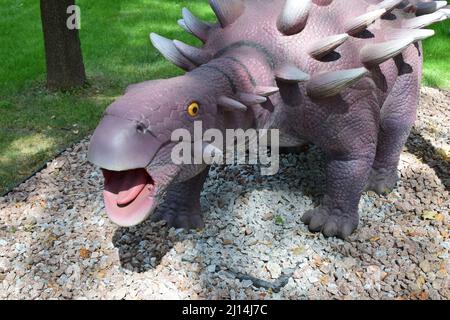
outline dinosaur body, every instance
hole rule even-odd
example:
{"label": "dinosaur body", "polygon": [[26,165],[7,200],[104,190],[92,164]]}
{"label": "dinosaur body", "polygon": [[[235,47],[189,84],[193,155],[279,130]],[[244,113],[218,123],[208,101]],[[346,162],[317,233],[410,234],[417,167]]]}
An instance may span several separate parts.
{"label": "dinosaur body", "polygon": [[368,189],[381,193],[392,190],[397,181],[397,170],[400,154],[416,117],[422,68],[421,41],[434,33],[420,28],[449,17],[443,1],[418,2],[414,1],[283,0],[211,1],[211,5],[219,20],[217,24],[206,23],[198,20],[185,8],[180,25],[205,43],[202,49],[194,48],[178,41],[171,41],[155,34],[151,35],[152,44],[168,59],[188,72],[181,77],[147,82],[131,86],[123,97],[108,108],[105,117],[93,136],[89,156],[90,160],[104,169],[106,208],[113,221],[124,226],[135,225],[156,211],[152,218],[165,220],[174,227],[195,228],[203,226],[199,197],[208,169],[207,165],[175,165],[169,157],[172,149],[171,132],[182,127],[192,132],[194,121],[202,120],[203,129],[280,129],[280,146],[293,148],[309,141],[320,147],[327,156],[327,184],[322,205],[304,214],[302,219],[312,231],[321,231],[327,236],[348,237],[358,226],[358,204],[363,190]]}

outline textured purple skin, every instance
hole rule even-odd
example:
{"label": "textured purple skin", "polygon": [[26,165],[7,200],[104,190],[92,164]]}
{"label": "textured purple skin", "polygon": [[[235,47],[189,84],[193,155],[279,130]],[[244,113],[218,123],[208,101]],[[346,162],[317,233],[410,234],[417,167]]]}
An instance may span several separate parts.
{"label": "textured purple skin", "polygon": [[[317,39],[345,32],[344,23],[350,18],[366,13],[370,4],[376,4],[382,1],[336,0],[326,6],[313,5],[305,29],[297,35],[285,36],[277,30],[276,21],[285,0],[247,0],[245,12],[234,23],[223,29],[218,26],[212,28],[203,49],[216,58],[180,77],[166,80],[151,81],[131,86],[123,96],[108,108],[106,119],[112,116],[118,119],[112,129],[105,119],[96,131],[91,143],[90,160],[103,168],[120,171],[143,167],[142,157],[147,160],[147,170],[160,186],[157,197],[158,208],[152,218],[165,220],[173,227],[195,228],[203,226],[199,197],[208,169],[206,165],[180,167],[172,164],[169,154],[173,145],[170,141],[171,132],[179,127],[193,130],[193,121],[203,120],[203,131],[212,128],[226,129],[231,128],[272,128],[280,130],[282,147],[294,147],[310,142],[320,147],[327,156],[326,174],[327,180],[325,195],[321,206],[304,214],[302,221],[309,225],[311,231],[321,231],[327,236],[348,237],[358,226],[358,206],[361,195],[365,189],[383,193],[393,189],[397,181],[397,169],[399,157],[416,117],[422,68],[421,44],[412,44],[398,56],[372,69],[371,73],[333,98],[311,99],[306,93],[306,83],[290,84],[275,80],[274,68],[288,62],[309,74],[362,67],[359,56],[360,49],[367,43],[387,41],[387,28],[398,26],[402,19],[411,17],[396,8],[393,12],[397,20],[382,19],[359,37],[352,37],[336,50],[339,59],[314,60],[307,53],[308,44]],[[233,88],[245,92],[253,92],[255,86],[279,86],[280,93],[270,96],[265,104],[251,106],[245,114],[238,112],[226,112],[217,106],[217,98],[222,95],[234,96]],[[195,120],[186,115],[186,108],[193,100],[201,105],[200,115]],[[114,135],[133,136],[138,128],[138,135],[145,135],[142,143],[131,145],[128,139],[110,139]],[[130,130],[134,133],[123,133]]]}

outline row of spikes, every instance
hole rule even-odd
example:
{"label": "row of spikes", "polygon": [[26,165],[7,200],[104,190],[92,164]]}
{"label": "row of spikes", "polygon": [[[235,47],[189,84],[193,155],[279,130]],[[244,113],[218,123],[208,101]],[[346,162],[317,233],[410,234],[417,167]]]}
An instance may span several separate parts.
{"label": "row of spikes", "polygon": [[[368,74],[370,68],[374,67],[399,54],[411,44],[425,39],[434,35],[434,30],[419,29],[436,22],[447,19],[450,15],[447,9],[441,9],[444,1],[434,1],[426,7],[429,13],[433,7],[435,11],[415,18],[406,20],[403,24],[403,29],[392,29],[389,33],[391,40],[382,43],[368,44],[360,51],[360,58],[365,67],[354,69],[328,72],[310,76],[293,65],[283,65],[275,70],[275,76],[277,80],[288,83],[307,83],[307,94],[313,98],[324,98],[336,95],[344,89]],[[404,0],[385,0],[378,4],[376,9],[353,19],[346,24],[346,33],[323,38],[312,44],[308,52],[312,58],[320,59],[332,52],[347,41],[350,37],[364,30],[387,12],[404,5]],[[212,55],[198,48],[190,46],[178,40],[173,41],[153,33],[149,36],[153,44],[168,60],[181,68],[188,71],[208,62],[212,59]],[[330,4],[333,0],[311,1],[286,0],[277,24],[278,28],[284,33],[288,34],[303,28],[312,3],[323,6]],[[265,102],[268,96],[278,92],[278,88],[270,87],[257,87],[254,93],[240,93],[235,97],[220,97],[219,103],[228,110],[246,111],[248,106]],[[232,23],[238,18],[245,8],[241,0],[210,0],[211,5],[219,20],[222,27]],[[213,25],[197,19],[187,8],[182,9],[183,19],[178,22],[181,26],[204,42],[207,41],[209,32]],[[424,9],[419,2],[416,6]]]}

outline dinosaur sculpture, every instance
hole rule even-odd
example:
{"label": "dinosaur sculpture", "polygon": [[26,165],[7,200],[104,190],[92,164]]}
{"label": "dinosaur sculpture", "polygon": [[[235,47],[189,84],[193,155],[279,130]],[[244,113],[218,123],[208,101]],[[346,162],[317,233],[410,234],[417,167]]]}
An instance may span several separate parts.
{"label": "dinosaur sculpture", "polygon": [[398,179],[397,168],[401,151],[415,121],[422,67],[421,41],[433,35],[435,31],[422,28],[450,17],[446,1],[354,0],[209,0],[210,4],[218,19],[217,24],[199,21],[188,9],[184,9],[179,25],[204,43],[203,48],[195,48],[177,40],[173,41],[152,33],[151,41],[164,57],[187,72],[182,76],[169,79],[150,81],[130,86],[122,97],[110,106],[90,142],[89,160],[103,169],[105,180],[104,200],[109,217],[120,226],[134,226],[153,214],[153,218],[166,220],[170,226],[181,228],[198,228],[203,226],[200,204],[200,193],[209,169],[209,165],[175,165],[170,158],[172,148],[171,133],[178,128],[193,130],[193,121],[202,120],[203,128],[280,129],[280,146],[295,147],[310,141],[321,148],[327,156],[325,197],[319,207],[303,214],[302,220],[314,232],[321,232],[325,235],[346,238],[358,227],[358,204],[364,189],[383,193],[392,190]]}

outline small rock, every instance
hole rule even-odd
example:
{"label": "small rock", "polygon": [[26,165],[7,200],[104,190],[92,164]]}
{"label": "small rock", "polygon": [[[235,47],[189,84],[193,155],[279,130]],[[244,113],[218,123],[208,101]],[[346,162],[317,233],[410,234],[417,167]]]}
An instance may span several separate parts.
{"label": "small rock", "polygon": [[273,280],[274,279],[278,279],[281,275],[282,271],[281,266],[274,262],[268,262],[266,266],[266,267],[270,274]]}
{"label": "small rock", "polygon": [[268,221],[273,219],[274,218],[274,214],[271,212],[267,212],[269,213],[264,214],[262,219],[265,221]]}
{"label": "small rock", "polygon": [[429,261],[425,260],[421,261],[423,262],[420,262],[419,266],[422,270],[423,272],[427,273],[431,271],[431,267]]}
{"label": "small rock", "polygon": [[217,266],[213,264],[211,266],[210,264],[207,268],[207,270],[209,273],[213,273],[217,271],[216,270]]}

